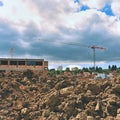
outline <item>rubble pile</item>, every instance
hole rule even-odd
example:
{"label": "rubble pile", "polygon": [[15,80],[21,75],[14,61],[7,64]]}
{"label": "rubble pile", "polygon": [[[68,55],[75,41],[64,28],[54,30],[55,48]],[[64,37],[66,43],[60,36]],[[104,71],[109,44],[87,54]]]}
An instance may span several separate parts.
{"label": "rubble pile", "polygon": [[0,120],[120,120],[120,81],[119,77],[114,78],[111,80],[107,79],[101,80],[95,80],[89,79],[83,76],[65,76],[67,75],[52,76],[48,73],[35,72],[28,70],[24,71],[11,71],[1,72],[0,75]]}

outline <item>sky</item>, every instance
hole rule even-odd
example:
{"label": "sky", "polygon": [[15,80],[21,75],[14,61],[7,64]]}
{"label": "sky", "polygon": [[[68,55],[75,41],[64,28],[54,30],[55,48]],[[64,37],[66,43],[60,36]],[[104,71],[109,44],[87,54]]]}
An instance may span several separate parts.
{"label": "sky", "polygon": [[[106,48],[106,50],[95,48],[96,56],[96,65],[99,66],[104,67],[108,65],[117,64],[119,67],[120,57],[120,51],[119,53],[120,43],[120,0],[0,0],[0,57],[12,57],[23,58],[40,58],[47,60],[49,63],[49,67],[52,68],[56,67],[60,65],[65,66],[70,66],[89,67],[93,66],[93,49],[90,48],[93,46],[97,46]],[[13,54],[10,53],[11,49],[13,50]]]}

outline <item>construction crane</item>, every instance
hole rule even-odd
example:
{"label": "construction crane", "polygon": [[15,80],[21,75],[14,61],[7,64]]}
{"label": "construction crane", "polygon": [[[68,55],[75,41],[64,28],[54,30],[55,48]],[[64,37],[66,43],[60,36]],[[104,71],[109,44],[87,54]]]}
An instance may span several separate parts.
{"label": "construction crane", "polygon": [[[85,47],[93,49],[93,64],[94,70],[96,67],[96,49],[105,50],[106,50],[106,48],[94,45],[92,46],[78,43],[72,43],[60,42],[62,44],[73,45],[78,46]],[[47,40],[46,40],[48,42],[52,42]],[[39,40],[41,40],[40,38]]]}
{"label": "construction crane", "polygon": [[106,50],[106,48],[93,45],[93,46],[81,44],[71,43],[68,45],[73,45],[85,47],[93,49],[93,64],[94,70],[96,67],[96,49]]}
{"label": "construction crane", "polygon": [[93,49],[93,65],[95,70],[96,64],[96,51],[94,50],[98,49],[105,50],[107,49],[103,47],[95,46],[94,45],[89,48]]}
{"label": "construction crane", "polygon": [[93,49],[93,66],[95,70],[96,66],[96,49],[106,50],[106,48],[98,46],[93,45],[93,46],[83,44],[75,43],[65,43],[63,44],[73,45],[85,47]]}

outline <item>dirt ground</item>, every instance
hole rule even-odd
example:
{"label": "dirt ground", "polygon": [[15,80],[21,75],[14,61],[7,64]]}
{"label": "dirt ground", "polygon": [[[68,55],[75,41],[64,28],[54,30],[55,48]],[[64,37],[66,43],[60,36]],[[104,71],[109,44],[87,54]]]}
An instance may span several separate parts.
{"label": "dirt ground", "polygon": [[0,72],[0,120],[120,120],[120,78],[115,76],[112,80],[108,79],[98,80],[90,79],[90,77],[86,77],[83,75],[79,76],[71,75],[61,75],[53,76],[48,73],[35,72],[28,70],[24,71],[12,71]]}

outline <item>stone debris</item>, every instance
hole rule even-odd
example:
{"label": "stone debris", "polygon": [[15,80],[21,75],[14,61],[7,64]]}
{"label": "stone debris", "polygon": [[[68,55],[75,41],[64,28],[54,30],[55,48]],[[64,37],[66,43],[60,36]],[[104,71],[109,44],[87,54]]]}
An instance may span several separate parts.
{"label": "stone debris", "polygon": [[114,77],[113,79],[95,80],[90,80],[90,78],[83,76],[68,75],[70,76],[65,75],[53,76],[48,73],[50,72],[43,73],[39,71],[40,72],[29,71],[31,70],[28,70],[24,71],[1,71],[0,74],[0,120],[120,120],[120,78],[118,77]]}

